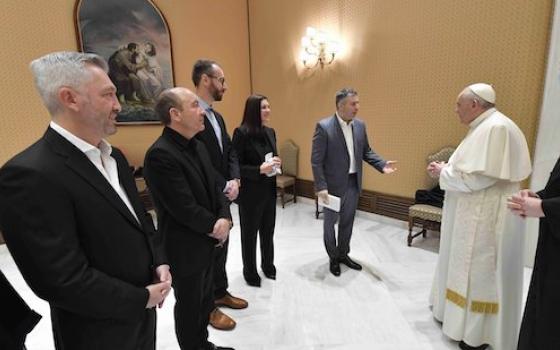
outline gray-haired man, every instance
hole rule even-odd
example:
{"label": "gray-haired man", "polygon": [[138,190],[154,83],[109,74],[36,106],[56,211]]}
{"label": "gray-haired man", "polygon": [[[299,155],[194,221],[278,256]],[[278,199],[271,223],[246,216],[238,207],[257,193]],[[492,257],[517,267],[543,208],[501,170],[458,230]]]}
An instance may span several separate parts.
{"label": "gray-haired man", "polygon": [[52,119],[43,137],[6,163],[0,170],[0,226],[10,252],[27,283],[36,294],[50,304],[55,347],[59,349],[109,349],[148,350],[155,349],[156,318],[154,307],[161,304],[171,289],[171,275],[160,245],[156,243],[153,225],[140,200],[135,183],[124,155],[106,141],[106,137],[116,132],[116,116],[121,108],[116,95],[116,88],[107,75],[107,63],[98,55],[73,52],[58,52],[41,57],[31,63],[36,86]]}

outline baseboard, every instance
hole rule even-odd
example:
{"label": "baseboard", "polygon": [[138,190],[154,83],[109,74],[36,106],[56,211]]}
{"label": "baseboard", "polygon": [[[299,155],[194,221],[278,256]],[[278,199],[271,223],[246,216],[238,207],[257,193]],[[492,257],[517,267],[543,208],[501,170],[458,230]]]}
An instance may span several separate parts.
{"label": "baseboard", "polygon": [[[414,204],[414,198],[409,198],[386,194],[368,190],[363,190],[360,196],[358,204],[358,209],[363,211],[377,214],[405,221],[408,221],[408,208]],[[309,198],[315,198],[315,194],[313,185],[313,181],[297,178],[296,183],[297,195]]]}
{"label": "baseboard", "polygon": [[[367,190],[363,190],[360,196],[358,204],[358,209],[363,211],[377,214],[404,221],[408,221],[408,208],[414,204],[414,199],[405,197],[395,196]],[[296,183],[297,195],[312,199],[316,198],[313,185],[313,181],[297,178]],[[141,199],[147,207],[152,207],[151,200],[148,193],[141,193]],[[0,231],[0,244],[4,244],[4,241]]]}

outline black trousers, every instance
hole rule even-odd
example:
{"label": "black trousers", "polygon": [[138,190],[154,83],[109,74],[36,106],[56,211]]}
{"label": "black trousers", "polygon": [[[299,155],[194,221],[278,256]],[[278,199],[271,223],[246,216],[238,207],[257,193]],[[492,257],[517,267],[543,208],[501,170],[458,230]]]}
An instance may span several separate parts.
{"label": "black trousers", "polygon": [[228,284],[228,279],[226,271],[227,253],[228,255],[229,238],[224,242],[223,247],[218,247],[215,249],[214,262],[214,271],[213,275],[214,291],[214,299],[219,299],[223,297],[227,294]]}
{"label": "black trousers", "polygon": [[274,262],[274,251],[273,238],[275,225],[276,211],[276,194],[271,192],[270,194],[266,193],[258,200],[252,201],[245,200],[239,207],[241,235],[243,271],[245,277],[250,279],[258,274],[256,266],[256,247],[257,233],[259,233],[261,253],[261,269],[266,272],[271,272],[275,271]]}
{"label": "black trousers", "polygon": [[209,316],[214,307],[213,290],[213,264],[210,264],[208,267],[201,271],[196,272],[186,276],[174,276],[173,281],[173,286],[176,299],[176,303],[174,308],[175,324],[175,329],[179,345],[182,350],[193,350],[204,349],[208,347],[208,332],[207,328],[209,321]]}

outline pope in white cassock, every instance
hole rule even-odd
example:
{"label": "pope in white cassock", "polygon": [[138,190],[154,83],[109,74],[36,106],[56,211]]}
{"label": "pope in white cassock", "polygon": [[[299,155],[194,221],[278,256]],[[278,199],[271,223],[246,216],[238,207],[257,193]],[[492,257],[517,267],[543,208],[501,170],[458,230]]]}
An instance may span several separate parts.
{"label": "pope in white cassock", "polygon": [[457,97],[456,111],[462,123],[469,126],[469,131],[447,163],[433,162],[427,168],[431,175],[439,178],[440,187],[446,191],[442,219],[439,256],[430,300],[434,317],[441,322],[443,333],[452,339],[457,340],[461,349],[484,349],[488,345],[497,350],[512,350],[516,348],[520,323],[523,275],[523,220],[507,211],[507,198],[519,190],[520,182],[528,177],[531,171],[529,152],[525,137],[516,124],[495,108],[495,93],[491,85],[480,83],[468,86]]}

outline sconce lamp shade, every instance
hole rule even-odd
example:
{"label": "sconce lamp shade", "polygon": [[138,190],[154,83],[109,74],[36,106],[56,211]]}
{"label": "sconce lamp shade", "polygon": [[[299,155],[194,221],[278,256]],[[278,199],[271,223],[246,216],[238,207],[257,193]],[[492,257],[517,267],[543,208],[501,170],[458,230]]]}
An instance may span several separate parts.
{"label": "sconce lamp shade", "polygon": [[332,63],[340,48],[340,44],[329,36],[326,32],[318,30],[312,27],[307,27],[305,36],[301,40],[302,49],[300,54],[300,58],[304,66],[309,69],[319,65],[321,68]]}

